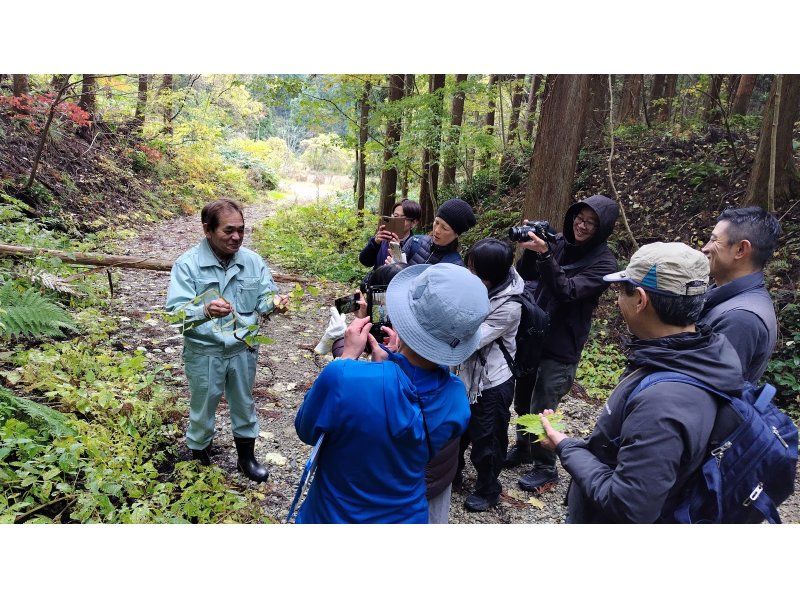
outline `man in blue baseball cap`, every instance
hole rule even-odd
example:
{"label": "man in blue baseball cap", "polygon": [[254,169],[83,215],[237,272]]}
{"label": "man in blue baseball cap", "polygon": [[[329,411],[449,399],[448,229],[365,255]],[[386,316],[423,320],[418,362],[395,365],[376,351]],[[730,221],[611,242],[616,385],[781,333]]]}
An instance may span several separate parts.
{"label": "man in blue baseball cap", "polygon": [[[428,523],[428,506],[425,494],[425,465],[448,441],[461,436],[466,429],[470,412],[465,386],[447,367],[459,364],[475,351],[480,340],[480,325],[490,310],[486,288],[480,279],[461,266],[443,264],[410,266],[394,276],[386,291],[386,308],[394,333],[389,349],[379,344],[370,333],[370,317],[355,319],[346,332],[343,357],[327,365],[306,395],[294,422],[299,438],[312,446],[324,432],[316,475],[296,522],[300,523]],[[373,362],[358,361],[368,342]]]}

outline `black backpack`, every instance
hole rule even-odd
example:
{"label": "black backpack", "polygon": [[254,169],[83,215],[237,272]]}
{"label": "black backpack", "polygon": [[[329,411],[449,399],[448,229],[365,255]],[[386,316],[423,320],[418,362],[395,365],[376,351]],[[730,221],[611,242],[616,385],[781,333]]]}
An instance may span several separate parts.
{"label": "black backpack", "polygon": [[534,296],[536,285],[526,284],[523,292],[506,300],[519,303],[521,307],[520,323],[515,337],[516,343],[516,356],[512,358],[502,339],[498,337],[496,341],[508,364],[513,376],[518,379],[529,374],[537,369],[543,341],[549,326],[550,320],[549,316],[536,302]]}

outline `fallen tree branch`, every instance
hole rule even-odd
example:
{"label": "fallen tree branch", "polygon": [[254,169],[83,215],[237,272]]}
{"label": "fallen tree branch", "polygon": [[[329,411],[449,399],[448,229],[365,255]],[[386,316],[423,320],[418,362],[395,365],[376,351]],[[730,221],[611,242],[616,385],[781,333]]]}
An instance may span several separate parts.
{"label": "fallen tree branch", "polygon": [[[144,256],[117,255],[85,252],[72,252],[23,246],[0,244],[0,255],[20,257],[53,256],[66,263],[100,266],[85,273],[90,274],[95,273],[107,268],[115,267],[170,272],[173,265],[173,261],[160,260]],[[272,273],[273,279],[277,282],[294,282],[302,284],[311,284],[315,282],[305,277],[287,274]]]}

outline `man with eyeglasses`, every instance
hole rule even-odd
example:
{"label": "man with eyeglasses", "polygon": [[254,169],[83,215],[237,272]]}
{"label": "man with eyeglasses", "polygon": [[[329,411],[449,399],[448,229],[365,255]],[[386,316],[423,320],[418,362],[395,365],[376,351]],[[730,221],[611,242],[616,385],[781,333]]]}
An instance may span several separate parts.
{"label": "man with eyeglasses", "polygon": [[[540,413],[547,409],[556,409],[562,397],[568,393],[573,383],[583,347],[588,338],[592,315],[601,295],[609,285],[602,277],[618,270],[617,262],[606,242],[614,227],[618,214],[617,203],[601,194],[570,205],[564,220],[563,232],[551,244],[530,232],[530,240],[519,244],[525,250],[515,266],[527,285],[535,285],[535,301],[550,317],[550,326],[543,340],[538,367],[533,364],[532,373],[517,379],[514,403],[516,414]],[[523,463],[533,465],[532,469],[519,479],[521,489],[539,494],[554,488],[558,482],[554,453],[546,450],[518,429],[516,444],[508,452],[503,467],[513,467]]]}

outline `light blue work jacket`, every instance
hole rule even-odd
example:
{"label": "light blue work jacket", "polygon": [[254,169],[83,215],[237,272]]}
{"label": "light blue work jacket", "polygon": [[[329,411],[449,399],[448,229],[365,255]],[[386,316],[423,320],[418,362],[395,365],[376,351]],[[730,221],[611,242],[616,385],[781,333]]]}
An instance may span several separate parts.
{"label": "light blue work jacket", "polygon": [[[222,266],[207,242],[204,238],[200,243],[179,257],[172,268],[165,310],[171,312],[184,311],[185,317],[184,343],[187,348],[199,354],[224,357],[236,354],[247,348],[247,344],[239,339],[256,335],[257,331],[247,331],[248,326],[258,323],[259,314],[267,314],[274,309],[273,295],[278,289],[265,262],[257,253],[242,247],[233,255],[226,271]],[[232,314],[222,318],[209,319],[204,314],[204,306],[221,296],[233,305],[238,315],[234,327]],[[201,300],[196,299],[205,293]]]}

